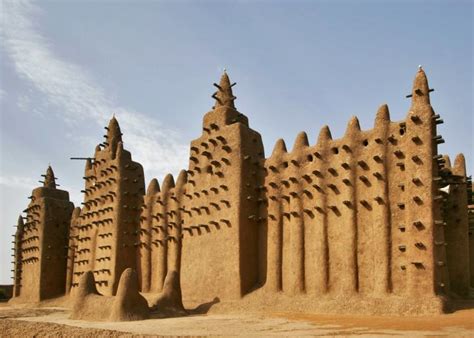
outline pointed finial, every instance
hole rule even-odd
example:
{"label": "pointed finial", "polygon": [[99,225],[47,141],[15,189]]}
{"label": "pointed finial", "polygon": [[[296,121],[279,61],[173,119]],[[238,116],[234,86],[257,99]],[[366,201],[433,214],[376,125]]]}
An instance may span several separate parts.
{"label": "pointed finial", "polygon": [[276,141],[272,154],[272,157],[276,155],[285,153],[287,152],[287,148],[284,139],[281,138]]}
{"label": "pointed finial", "polygon": [[453,170],[453,174],[461,176],[466,176],[466,167],[465,158],[463,154],[461,153],[457,155],[454,162]]}
{"label": "pointed finial", "polygon": [[153,178],[150,182],[147,189],[147,193],[145,193],[149,196],[154,195],[159,192],[160,192],[160,189],[158,181],[156,178]]}
{"label": "pointed finial", "polygon": [[43,185],[45,187],[55,189],[56,187],[55,179],[53,170],[52,170],[51,166],[48,166],[45,177]]}
{"label": "pointed finial", "polygon": [[185,170],[181,170],[178,175],[176,183],[176,187],[184,187],[187,181],[187,171]]}
{"label": "pointed finial", "polygon": [[296,137],[294,145],[292,150],[295,151],[309,146],[308,138],[306,132],[302,131],[303,132],[298,133],[297,137]]}
{"label": "pointed finial", "polygon": [[211,96],[216,100],[215,108],[224,107],[229,107],[235,109],[234,100],[237,98],[233,95],[232,88],[235,84],[231,84],[229,77],[225,70],[221,77],[219,85],[215,84],[214,85],[219,90]]}
{"label": "pointed finial", "polygon": [[375,122],[375,126],[381,125],[385,123],[390,122],[390,116],[389,109],[387,104],[384,104],[380,106],[376,114]]}
{"label": "pointed finial", "polygon": [[164,192],[169,190],[175,186],[174,179],[172,175],[171,174],[167,174],[164,179],[162,185],[162,191]]}
{"label": "pointed finial", "polygon": [[18,229],[19,229],[23,228],[24,224],[24,221],[22,216],[20,214],[17,221],[17,225]]}
{"label": "pointed finial", "polygon": [[115,153],[117,147],[117,143],[122,142],[122,135],[119,124],[114,114],[112,118],[109,122],[107,129],[107,140],[108,144],[107,148],[111,149],[112,153]]}
{"label": "pointed finial", "polygon": [[412,97],[412,106],[419,105],[430,104],[430,99],[429,94],[432,90],[429,87],[427,78],[423,68],[419,66],[418,70],[413,83],[412,93],[406,97]]}
{"label": "pointed finial", "polygon": [[350,137],[361,131],[360,124],[358,119],[356,116],[352,116],[348,123],[346,130],[345,135]]}
{"label": "pointed finial", "polygon": [[329,127],[326,125],[321,128],[318,138],[318,144],[321,144],[327,141],[332,140],[332,136]]}

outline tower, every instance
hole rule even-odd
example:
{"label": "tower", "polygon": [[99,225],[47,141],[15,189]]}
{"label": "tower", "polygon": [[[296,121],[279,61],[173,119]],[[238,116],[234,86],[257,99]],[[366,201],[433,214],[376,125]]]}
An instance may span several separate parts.
{"label": "tower", "polygon": [[263,147],[260,134],[249,128],[248,119],[235,108],[233,91],[229,76],[224,71],[219,84],[214,84],[218,91],[213,95],[215,102],[213,109],[204,116],[202,135],[191,142],[190,159],[184,198],[184,212],[182,216],[183,232],[182,265],[181,271],[184,296],[190,299],[211,299],[217,295],[226,299],[239,298],[258,283],[258,229],[259,225],[258,212],[258,188],[262,179]]}
{"label": "tower", "polygon": [[78,217],[79,221],[74,220],[72,226],[77,227],[72,233],[77,237],[74,255],[69,258],[73,260],[68,265],[73,267],[71,287],[77,287],[80,276],[85,272],[91,270],[94,274],[98,290],[105,295],[111,295],[115,294],[121,274],[127,268],[136,268],[136,249],[138,245],[139,224],[140,210],[144,193],[144,184],[143,169],[140,164],[132,160],[130,152],[124,149],[122,141],[122,135],[117,119],[113,117],[106,128],[107,132],[106,141],[96,147],[94,157],[87,160],[84,177],[85,182],[83,207]]}
{"label": "tower", "polygon": [[26,214],[25,223],[21,217],[18,222],[18,227],[15,239],[15,255],[14,298],[20,298],[26,302],[35,302],[64,294],[65,285],[68,237],[69,226],[73,205],[69,200],[68,192],[57,188],[53,170],[49,165],[44,176],[43,186],[33,190],[30,197],[31,201],[25,210]]}

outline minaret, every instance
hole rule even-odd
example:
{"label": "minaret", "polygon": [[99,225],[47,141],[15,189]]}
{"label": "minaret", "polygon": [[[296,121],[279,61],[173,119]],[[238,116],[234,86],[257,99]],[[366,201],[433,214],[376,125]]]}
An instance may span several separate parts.
{"label": "minaret", "polygon": [[403,137],[403,148],[400,161],[404,163],[404,172],[413,174],[406,176],[405,189],[405,215],[406,227],[407,287],[408,294],[414,297],[424,294],[433,294],[446,291],[442,289],[446,283],[441,279],[447,262],[443,259],[445,251],[444,247],[433,244],[442,241],[444,236],[442,226],[436,225],[441,217],[439,213],[443,202],[438,197],[438,188],[435,179],[438,175],[438,170],[436,158],[441,137],[436,135],[436,117],[430,103],[430,91],[427,78],[423,69],[420,66],[413,83],[411,98],[411,107],[406,120],[406,132]]}
{"label": "minaret", "polygon": [[14,264],[13,277],[14,282],[13,289],[13,297],[17,297],[20,295],[21,289],[22,262],[21,245],[23,237],[24,229],[24,224],[23,217],[20,215],[17,222],[17,229],[15,234],[14,249],[13,247],[14,255],[14,259],[13,266]]}
{"label": "minaret", "polygon": [[34,302],[63,295],[65,291],[68,238],[71,216],[74,206],[69,200],[69,195],[67,191],[57,189],[53,169],[49,166],[44,176],[43,186],[32,190],[31,201],[26,210],[26,222],[19,221],[19,228],[17,233],[16,252],[16,265],[15,282],[15,298],[23,302]]}
{"label": "minaret", "polygon": [[215,100],[215,104],[212,111],[206,114],[204,118],[204,130],[206,133],[206,127],[212,124],[223,125],[239,122],[248,127],[248,120],[246,116],[237,111],[234,101],[236,100],[232,89],[236,83],[231,83],[228,75],[225,71],[221,77],[219,84],[213,83],[217,90],[212,96]]}
{"label": "minaret", "polygon": [[[183,235],[182,262],[182,287],[186,297],[205,299],[217,294],[227,299],[238,299],[258,283],[258,230],[261,222],[259,215],[259,193],[257,189],[263,180],[263,147],[260,135],[255,131],[249,128],[248,119],[236,109],[233,88],[235,84],[231,83],[228,74],[224,72],[218,84],[213,85],[218,89],[212,96],[215,100],[214,108],[203,117],[203,133],[199,138],[192,141],[186,190],[186,210],[192,210],[192,218],[183,215]],[[202,276],[219,276],[219,282],[211,289]],[[205,265],[192,264],[196,257],[204,257],[208,259]],[[197,233],[206,233],[207,245],[202,245]]]}
{"label": "minaret", "polygon": [[140,245],[140,213],[145,193],[143,167],[138,163],[133,161],[130,152],[124,149],[120,128],[115,115],[110,121],[107,128],[106,141],[96,146],[94,157],[87,161],[84,175],[85,183],[83,207],[80,214],[80,221],[78,237],[78,247],[75,253],[74,261],[78,262],[74,267],[72,286],[77,287],[80,276],[87,271],[93,271],[98,290],[105,295],[111,295],[115,294],[121,274],[127,268],[136,268],[137,262],[137,252]]}

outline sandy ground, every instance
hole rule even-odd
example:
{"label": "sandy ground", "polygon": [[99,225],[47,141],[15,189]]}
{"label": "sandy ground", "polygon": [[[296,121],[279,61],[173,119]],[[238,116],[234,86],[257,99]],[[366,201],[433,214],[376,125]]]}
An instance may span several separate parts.
{"label": "sandy ground", "polygon": [[374,337],[398,335],[413,336],[474,336],[474,308],[456,311],[456,313],[426,317],[388,317],[376,316],[320,315],[285,313],[212,314],[193,315],[186,317],[159,319],[152,319],[141,321],[112,323],[69,320],[69,311],[62,308],[19,309],[2,304],[0,308],[0,337],[73,337],[96,336],[113,337],[165,336],[267,336],[279,335],[284,336],[346,336],[353,335]]}

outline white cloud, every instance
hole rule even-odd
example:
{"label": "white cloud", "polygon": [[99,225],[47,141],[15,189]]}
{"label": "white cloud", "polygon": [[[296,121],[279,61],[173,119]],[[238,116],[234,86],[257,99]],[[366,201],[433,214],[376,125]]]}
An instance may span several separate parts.
{"label": "white cloud", "polygon": [[26,112],[30,110],[31,106],[31,100],[29,96],[25,95],[20,95],[17,100],[17,105],[20,110],[24,112]]}
{"label": "white cloud", "polygon": [[48,40],[42,36],[35,26],[34,18],[42,14],[41,9],[32,2],[27,0],[3,1],[3,28],[0,32],[4,43],[4,47],[14,66],[17,73],[21,78],[26,80],[41,92],[49,105],[57,109],[52,110],[72,128],[91,121],[104,126],[114,112],[122,127],[126,148],[132,152],[134,158],[143,165],[147,173],[162,176],[169,171],[176,172],[185,166],[187,157],[187,147],[180,138],[178,133],[162,126],[158,121],[143,114],[122,106],[109,97],[101,86],[96,83],[83,67],[60,59],[54,52]]}
{"label": "white cloud", "polygon": [[25,177],[12,175],[13,176],[0,176],[0,185],[11,188],[17,188],[31,190],[39,184],[38,181],[35,180],[29,177]]}

